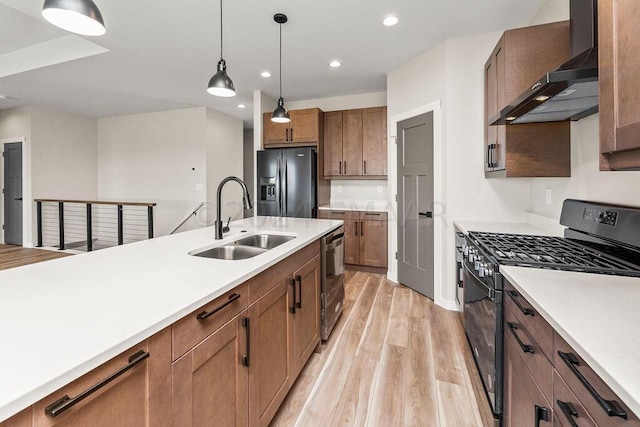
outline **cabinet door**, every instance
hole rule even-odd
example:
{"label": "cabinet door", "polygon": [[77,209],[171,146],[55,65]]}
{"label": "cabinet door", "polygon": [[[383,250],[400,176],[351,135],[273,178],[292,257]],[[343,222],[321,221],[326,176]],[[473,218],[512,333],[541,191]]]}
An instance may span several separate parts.
{"label": "cabinet door", "polygon": [[338,176],[342,174],[343,168],[342,162],[343,148],[343,126],[342,111],[324,113],[324,176]]}
{"label": "cabinet door", "polygon": [[269,145],[278,144],[285,144],[290,142],[289,131],[289,127],[290,123],[276,123],[271,121],[271,112],[263,113],[263,146],[266,147]]}
{"label": "cabinet door", "polygon": [[293,318],[293,329],[294,365],[294,378],[298,375],[313,352],[320,339],[320,256],[316,257],[294,273],[293,277],[297,288],[296,292],[295,311],[292,316]]}
{"label": "cabinet door", "polygon": [[491,56],[485,67],[485,151],[485,160],[484,167],[486,172],[494,170],[492,157],[493,153],[493,145],[496,141],[497,130],[496,126],[489,126],[489,121],[497,113],[497,93],[496,85],[497,81],[495,61],[495,57]]}
{"label": "cabinet door", "polygon": [[317,143],[319,140],[319,110],[314,108],[315,109],[294,110],[290,112],[290,119],[291,117],[290,128],[289,141],[295,143],[302,143],[313,142]]}
{"label": "cabinet door", "polygon": [[291,278],[287,278],[249,307],[250,315],[250,326],[249,411],[249,425],[254,426],[267,426],[284,399],[294,380],[293,372],[290,315],[290,311],[293,307]]}
{"label": "cabinet door", "polygon": [[[171,418],[171,339],[170,328],[167,328],[88,373],[77,380],[53,393],[34,405],[34,426],[90,426],[94,427],[133,426],[169,426]],[[110,382],[104,381],[118,372],[123,372]],[[69,405],[74,401],[78,402],[74,405]]]}
{"label": "cabinet door", "polygon": [[0,427],[33,427],[33,407],[29,407],[19,413],[4,421],[0,423]]}
{"label": "cabinet door", "polygon": [[350,220],[344,219],[345,247],[345,264],[360,264],[360,248],[359,225],[359,220]]}
{"label": "cabinet door", "polygon": [[387,221],[380,221],[364,220],[360,222],[360,265],[376,267],[387,267]]}
{"label": "cabinet door", "polygon": [[368,108],[363,110],[363,175],[369,175],[383,176],[387,175],[387,107],[379,107],[377,108]]}
{"label": "cabinet door", "polygon": [[640,148],[640,105],[636,97],[640,89],[640,69],[637,64],[640,56],[640,40],[636,35],[640,20],[640,3],[636,0],[606,0],[598,2],[599,46],[600,124],[601,150],[606,153]]}
{"label": "cabinet door", "polygon": [[504,355],[504,394],[503,423],[505,427],[536,426],[544,427],[552,425],[553,413],[551,406],[541,393],[523,361],[518,353],[519,349],[513,344],[513,339],[504,339],[505,346]]}
{"label": "cabinet door", "polygon": [[363,132],[362,109],[350,110],[343,111],[343,175],[356,176],[361,176],[363,173]]}
{"label": "cabinet door", "polygon": [[179,359],[173,365],[173,425],[182,427],[209,426],[248,426],[248,369],[244,358],[247,354],[247,342],[248,332],[244,323],[247,315],[246,311],[231,320]]}

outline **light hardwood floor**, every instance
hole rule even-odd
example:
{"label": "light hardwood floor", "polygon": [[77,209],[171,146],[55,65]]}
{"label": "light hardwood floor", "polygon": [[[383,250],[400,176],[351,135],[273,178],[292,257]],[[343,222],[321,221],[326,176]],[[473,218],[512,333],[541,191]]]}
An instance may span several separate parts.
{"label": "light hardwood floor", "polygon": [[329,340],[323,344],[323,352],[312,356],[273,421],[272,426],[430,426],[483,426],[465,360],[469,351],[458,313],[447,311],[435,305],[427,298],[378,274],[346,271],[346,297],[344,311]]}
{"label": "light hardwood floor", "polygon": [[19,246],[0,244],[0,270],[7,269],[40,262],[46,261],[63,257],[70,256],[70,254],[39,249],[24,248]]}

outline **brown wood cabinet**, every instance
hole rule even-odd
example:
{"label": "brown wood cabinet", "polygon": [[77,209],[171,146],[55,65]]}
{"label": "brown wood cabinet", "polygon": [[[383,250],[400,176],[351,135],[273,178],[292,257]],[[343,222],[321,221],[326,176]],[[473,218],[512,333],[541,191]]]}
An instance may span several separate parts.
{"label": "brown wood cabinet", "polygon": [[293,276],[294,282],[297,287],[295,294],[295,312],[293,309],[293,343],[294,353],[293,357],[294,371],[294,376],[298,375],[320,341],[320,257],[318,256],[310,261],[304,266],[295,272]]}
{"label": "brown wood cabinet", "polygon": [[329,179],[333,178],[380,179],[386,178],[387,172],[387,107],[382,107],[337,111],[325,113],[324,132],[324,176]]}
{"label": "brown wood cabinet", "polygon": [[633,0],[599,0],[598,5],[599,69],[600,137],[601,160],[600,170],[640,170],[640,105],[637,101],[637,95],[640,90],[640,69],[637,64],[640,53],[640,40],[637,36],[637,29],[640,24],[640,2]]}
{"label": "brown wood cabinet", "polygon": [[504,108],[547,72],[556,68],[569,59],[569,21],[520,28],[506,31],[494,49],[485,66],[485,177],[563,177],[570,176],[571,169],[570,152],[570,122],[560,122],[501,125],[489,126],[493,118]]}
{"label": "brown wood cabinet", "polygon": [[33,427],[33,407],[29,407],[8,419],[0,423],[0,427]]}
{"label": "brown wood cabinet", "polygon": [[263,148],[277,147],[317,145],[322,143],[323,137],[323,111],[317,108],[310,108],[312,109],[294,110],[289,112],[291,121],[288,123],[275,123],[271,121],[271,112],[263,114]]}
{"label": "brown wood cabinet", "polygon": [[[33,426],[102,426],[106,427],[119,426],[169,426],[171,418],[171,330],[167,328],[48,396],[35,404]],[[122,373],[110,382],[104,381],[117,372]],[[105,386],[93,390],[93,387],[101,384]]]}
{"label": "brown wood cabinet", "polygon": [[174,426],[186,427],[211,425],[230,426],[248,426],[248,421],[248,361],[244,358],[248,357],[247,346],[249,334],[246,329],[246,311],[231,320],[173,363],[173,393],[172,418]]}
{"label": "brown wood cabinet", "polygon": [[387,231],[388,225],[386,212],[370,212],[354,211],[332,210],[318,210],[318,218],[343,220],[345,229],[345,264],[358,265],[368,267],[386,268],[388,263],[387,261],[388,241]]}

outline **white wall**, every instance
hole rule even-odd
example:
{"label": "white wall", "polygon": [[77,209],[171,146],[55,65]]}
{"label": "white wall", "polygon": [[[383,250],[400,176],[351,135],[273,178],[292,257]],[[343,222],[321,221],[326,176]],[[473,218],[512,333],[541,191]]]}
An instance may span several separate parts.
{"label": "white wall", "polygon": [[[156,202],[155,217],[155,234],[159,236],[169,233],[199,202],[206,202],[207,167],[205,142],[206,136],[206,108],[200,107],[177,110],[104,118],[98,120],[98,193],[101,200]],[[198,224],[189,224],[183,229],[188,229]]]}
{"label": "white wall", "polygon": [[[397,186],[396,146],[394,142],[396,122],[421,113],[428,104],[436,105],[437,135],[434,150],[435,159],[434,171],[436,192],[435,247],[436,280],[435,287],[435,302],[447,308],[454,308],[455,272],[453,219],[470,219],[504,221],[524,221],[529,199],[529,186],[527,180],[485,180],[483,168],[484,149],[483,106],[483,66],[500,36],[501,32],[492,32],[468,37],[448,40],[394,70],[388,74],[387,83],[389,119],[389,203],[396,210],[390,217],[396,219],[397,205],[394,200]],[[393,255],[397,249],[397,223],[390,221],[389,228],[389,277],[397,279],[397,263]]]}
{"label": "white wall", "polygon": [[[243,129],[243,180],[246,184],[248,186],[252,202],[255,206],[256,201],[253,182],[254,182],[254,165],[255,161],[254,142],[254,131],[250,129]],[[245,212],[245,216],[253,216],[253,210]]]}

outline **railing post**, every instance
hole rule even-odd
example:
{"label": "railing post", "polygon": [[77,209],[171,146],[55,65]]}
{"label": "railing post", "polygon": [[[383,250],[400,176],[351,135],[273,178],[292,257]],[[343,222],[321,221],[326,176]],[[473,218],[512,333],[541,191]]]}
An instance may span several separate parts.
{"label": "railing post", "polygon": [[92,233],[92,207],[91,203],[87,203],[86,206],[86,220],[87,228],[86,232],[87,238],[87,251],[89,252],[93,250]]}
{"label": "railing post", "polygon": [[59,250],[64,250],[65,248],[64,235],[64,202],[60,202],[58,203],[59,211]]}
{"label": "railing post", "polygon": [[117,205],[117,209],[118,219],[117,218],[118,224],[118,245],[122,245],[123,243],[123,205]]}
{"label": "railing post", "polygon": [[41,200],[36,202],[37,210],[37,247],[42,247],[43,245],[42,223],[42,204]]}
{"label": "railing post", "polygon": [[153,206],[148,206],[148,238],[151,239],[154,237],[154,233],[153,214]]}

